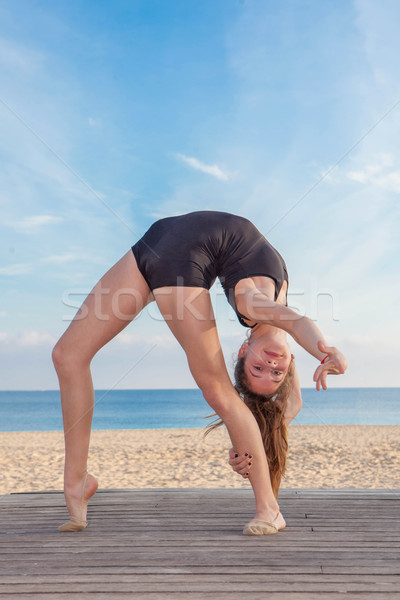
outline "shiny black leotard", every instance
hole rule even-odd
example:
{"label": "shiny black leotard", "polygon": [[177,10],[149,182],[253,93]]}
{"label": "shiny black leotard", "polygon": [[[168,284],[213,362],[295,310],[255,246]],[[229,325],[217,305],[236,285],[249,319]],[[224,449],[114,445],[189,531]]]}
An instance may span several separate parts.
{"label": "shiny black leotard", "polygon": [[267,276],[275,280],[275,301],[284,281],[289,281],[285,262],[278,252],[248,219],[228,213],[215,211],[199,211],[177,216],[164,218],[155,222],[138,242],[132,248],[139,269],[151,290],[166,286],[184,286],[210,288],[218,276],[220,280],[229,303],[235,311],[241,324],[246,327],[245,317],[237,310],[234,291],[237,283],[242,279],[253,276]]}

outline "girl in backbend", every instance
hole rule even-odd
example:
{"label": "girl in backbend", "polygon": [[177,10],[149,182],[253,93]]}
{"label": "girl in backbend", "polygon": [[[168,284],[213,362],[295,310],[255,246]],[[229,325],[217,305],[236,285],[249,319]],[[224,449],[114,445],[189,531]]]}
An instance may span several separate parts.
{"label": "girl in backbend", "polygon": [[[311,320],[296,313],[287,306],[288,274],[284,260],[252,223],[243,217],[216,211],[200,211],[156,221],[145,234],[98,282],[53,350],[53,359],[60,383],[65,442],[64,494],[71,521],[60,527],[60,531],[79,531],[86,527],[87,503],[99,486],[95,477],[86,472],[94,400],[90,363],[96,352],[121,331],[151,302],[155,302],[172,332],[186,353],[189,368],[205,399],[226,426],[232,443],[231,466],[251,482],[256,501],[256,515],[243,529],[245,535],[264,535],[278,532],[286,526],[277,501],[280,480],[284,471],[287,446],[286,426],[301,409],[301,394],[294,359],[287,342],[287,334],[320,362],[314,374],[317,389],[326,389],[327,374],[345,373],[347,362],[341,351],[327,345],[321,332]],[[218,336],[209,290],[218,276],[228,299],[241,324],[251,329],[250,335],[239,349],[233,385],[226,368]]]}

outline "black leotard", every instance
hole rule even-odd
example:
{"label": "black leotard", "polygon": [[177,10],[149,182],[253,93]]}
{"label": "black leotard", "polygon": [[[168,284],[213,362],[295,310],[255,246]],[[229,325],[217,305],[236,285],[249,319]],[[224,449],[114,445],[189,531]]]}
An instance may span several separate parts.
{"label": "black leotard", "polygon": [[239,280],[253,276],[267,276],[275,280],[275,301],[285,279],[288,283],[288,275],[285,263],[282,257],[249,220],[229,213],[214,211],[199,211],[177,216],[164,218],[155,222],[138,242],[132,248],[139,269],[151,290],[166,286],[190,286],[210,289],[218,276],[228,300],[237,315],[240,323],[246,327],[250,327],[244,321],[245,317],[237,310],[234,289]]}

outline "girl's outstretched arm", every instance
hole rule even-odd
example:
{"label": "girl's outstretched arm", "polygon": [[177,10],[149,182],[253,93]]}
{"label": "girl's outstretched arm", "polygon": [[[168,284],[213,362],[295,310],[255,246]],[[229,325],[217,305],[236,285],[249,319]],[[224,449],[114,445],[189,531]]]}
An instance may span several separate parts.
{"label": "girl's outstretched arm", "polygon": [[290,308],[271,300],[268,296],[257,290],[256,292],[248,293],[245,305],[241,304],[240,312],[259,323],[264,323],[284,330],[300,345],[310,354],[321,361],[325,358],[324,364],[317,369],[314,375],[314,380],[317,385],[317,390],[326,388],[326,374],[343,374],[347,367],[347,361],[345,357],[337,348],[328,346],[321,331],[308,317],[300,315]]}

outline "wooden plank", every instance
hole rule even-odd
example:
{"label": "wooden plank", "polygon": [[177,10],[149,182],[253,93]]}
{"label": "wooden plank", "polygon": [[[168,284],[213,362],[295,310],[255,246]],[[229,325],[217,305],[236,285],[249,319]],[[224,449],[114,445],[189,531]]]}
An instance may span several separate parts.
{"label": "wooden plank", "polygon": [[[338,584],[355,583],[348,576],[326,575],[317,574],[310,580],[309,574],[277,574],[271,573],[268,578],[268,582],[272,590],[281,583],[292,584],[314,586],[327,583]],[[246,575],[234,573],[220,573],[210,574],[205,572],[204,574],[190,574],[190,583],[204,583],[206,578],[209,584],[231,583],[247,585],[253,581],[265,584],[264,573],[250,573]],[[30,587],[49,585],[56,586],[66,583],[63,575],[54,574],[50,576],[25,577],[27,576],[2,577],[0,584],[0,591],[10,586],[18,585],[20,590],[24,590],[27,581]],[[84,585],[94,585],[104,589],[104,585],[110,586],[120,583],[120,574],[87,574],[84,579]],[[366,575],[357,584],[365,586],[371,584],[375,590],[382,586],[392,584],[398,585],[399,577],[386,575],[382,576]],[[188,582],[188,574],[167,574],[153,573],[151,577],[152,584],[170,584],[171,582],[183,584]],[[125,575],[124,574],[124,584],[128,585],[147,584],[149,579],[148,574]],[[68,579],[68,585],[75,586],[82,584],[82,579],[80,575],[71,575]]]}
{"label": "wooden plank", "polygon": [[[317,593],[309,592],[306,595],[298,591],[270,593],[266,585],[265,589],[259,593],[251,591],[244,592],[240,594],[240,600],[284,600],[327,600],[341,600],[351,598],[355,598],[365,600],[398,600],[398,592],[371,592],[364,592],[362,596],[357,592],[353,593],[339,592]],[[148,591],[137,594],[133,589],[128,592],[117,592],[112,594],[112,600],[127,600],[132,598],[143,600],[175,600],[183,598],[186,600],[204,600],[208,599],[212,600],[216,599],[215,591],[206,592],[204,591],[198,593],[194,591],[154,592]],[[7,599],[36,600],[77,600],[77,594],[73,593],[66,593],[54,590],[49,594],[40,592],[33,594],[29,592],[27,595],[16,592],[7,594]],[[93,600],[110,600],[110,595],[107,591],[91,594],[86,594],[86,598]],[[225,589],[218,592],[217,600],[231,600],[238,597]]]}
{"label": "wooden plank", "polygon": [[[157,577],[159,575],[171,577],[190,574],[194,575],[230,575],[251,576],[255,575],[287,577],[300,575],[304,575],[309,579],[310,575],[318,574],[331,575],[347,578],[349,576],[361,575],[366,577],[370,576],[374,579],[383,576],[387,578],[393,577],[399,580],[400,570],[399,566],[381,564],[375,568],[371,566],[358,566],[341,564],[337,566],[323,566],[318,565],[265,565],[261,567],[245,566],[215,566],[211,565],[203,566],[194,565],[181,567],[173,566],[174,567],[140,565],[136,567],[130,566],[100,566],[90,565],[90,569],[86,566],[80,565],[74,568],[74,571],[69,573],[68,578],[83,575],[87,578],[104,576],[111,577],[116,573],[118,578],[122,576],[127,577],[133,575]],[[40,573],[21,574],[21,569],[17,574],[2,575],[2,580],[8,577],[12,580],[16,577],[19,581],[23,576],[33,580],[37,577],[51,578],[60,574],[59,563],[53,568],[45,564],[41,566]],[[65,575],[61,574],[60,578],[65,579]]]}
{"label": "wooden plank", "polygon": [[[123,545],[120,539],[115,538],[115,543],[109,540],[99,538],[98,554],[105,554],[111,551],[125,551],[128,547],[131,552],[143,550],[152,551],[157,548],[168,549],[172,551],[183,549],[207,550],[213,545],[219,549],[222,544],[226,552],[237,547],[230,541],[224,541],[221,535],[221,540],[212,539],[194,542],[190,545],[184,542],[163,540],[155,542],[139,539],[133,540]],[[384,552],[388,550],[387,541],[353,540],[342,543],[336,539],[331,542],[324,540],[317,543],[309,538],[298,543],[285,543],[284,550],[289,551],[301,552],[307,550],[311,544],[320,550],[333,551],[344,550],[349,551],[359,548],[361,542],[364,552],[370,552],[378,549]],[[15,560],[34,551],[44,556],[53,554],[55,550],[62,554],[71,552],[70,548],[60,549],[60,544],[54,541],[50,544],[31,543],[21,546],[13,542],[11,547],[5,543],[0,551],[0,562],[6,558]],[[390,546],[392,550],[400,548],[400,542],[392,543],[391,541]],[[80,546],[80,551],[92,548],[84,542]],[[276,549],[282,546],[277,544]]]}
{"label": "wooden plank", "polygon": [[[221,578],[209,581],[205,575],[202,582],[194,582],[190,576],[183,582],[177,581],[158,583],[153,581],[149,582],[137,582],[133,585],[129,582],[86,582],[84,578],[75,583],[64,581],[62,588],[64,593],[86,594],[101,593],[109,593],[111,598],[114,592],[121,592],[130,593],[134,590],[136,594],[149,591],[166,593],[170,592],[172,583],[175,592],[190,594],[193,589],[197,592],[215,593],[218,598],[219,592],[226,591],[226,586],[233,584],[229,578]],[[398,583],[374,583],[330,582],[325,580],[320,582],[316,581],[300,583],[303,595],[310,592],[340,592],[345,593],[377,592],[394,593],[398,592]],[[21,583],[10,585],[0,585],[0,593],[4,594],[13,593],[53,593],[55,583],[41,583],[36,585],[32,583],[25,584]],[[266,580],[250,580],[243,582],[234,582],[234,589],[236,594],[248,592],[251,585],[251,592],[266,592]],[[282,593],[287,592],[300,591],[298,582],[272,581],[268,580],[268,592]]]}

